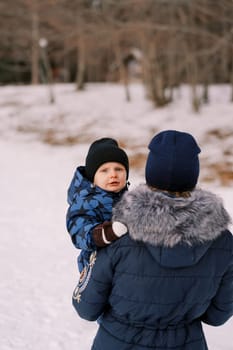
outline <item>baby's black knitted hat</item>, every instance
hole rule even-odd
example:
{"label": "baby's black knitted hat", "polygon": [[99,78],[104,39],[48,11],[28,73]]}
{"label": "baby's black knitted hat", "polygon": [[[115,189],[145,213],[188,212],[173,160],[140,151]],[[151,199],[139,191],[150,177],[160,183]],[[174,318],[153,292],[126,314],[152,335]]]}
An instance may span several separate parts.
{"label": "baby's black knitted hat", "polygon": [[86,158],[85,167],[86,175],[89,180],[93,182],[95,174],[98,168],[103,164],[107,162],[116,162],[121,164],[125,167],[127,175],[127,180],[128,178],[129,168],[129,164],[128,157],[124,150],[119,147],[117,141],[111,138],[102,138],[93,142],[90,147]]}

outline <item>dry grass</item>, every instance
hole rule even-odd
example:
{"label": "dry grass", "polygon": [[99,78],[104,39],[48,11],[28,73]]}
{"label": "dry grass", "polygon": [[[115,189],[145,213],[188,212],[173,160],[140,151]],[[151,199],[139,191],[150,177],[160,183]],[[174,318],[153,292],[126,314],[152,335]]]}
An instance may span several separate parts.
{"label": "dry grass", "polygon": [[143,169],[145,167],[146,161],[147,156],[146,155],[139,152],[140,153],[136,153],[130,157],[130,168],[138,170],[139,169]]}
{"label": "dry grass", "polygon": [[233,137],[233,130],[219,129],[213,129],[211,130],[206,133],[208,139],[208,135],[210,137],[214,137],[220,140],[221,140],[225,139],[229,137]]}
{"label": "dry grass", "polygon": [[233,167],[232,163],[226,161],[222,161],[214,164],[207,165],[206,167],[208,171],[208,175],[207,175],[202,179],[206,182],[212,182],[218,180],[222,186],[228,186],[232,185],[233,181]]}
{"label": "dry grass", "polygon": [[[43,142],[53,146],[70,146],[81,143],[85,143],[89,144],[93,141],[93,137],[86,132],[86,130],[80,130],[78,134],[74,135],[62,133],[59,133],[56,129],[50,128],[43,130],[35,124],[28,126],[19,126],[17,131],[25,133],[36,133]],[[232,162],[233,148],[228,148],[222,151],[222,158],[221,162],[213,163],[209,163],[207,159],[202,159],[201,168],[203,169],[202,174],[202,180],[205,182],[214,182],[218,181],[222,186],[231,186],[233,182],[233,164]],[[145,168],[147,153],[147,147],[144,145],[135,145],[129,144],[125,139],[118,139],[119,146],[129,151],[130,168],[137,171]],[[233,132],[230,130],[223,130],[213,129],[206,133],[205,142],[211,139],[212,143],[214,138],[219,141],[233,136]],[[145,149],[145,153],[143,153],[143,149]]]}

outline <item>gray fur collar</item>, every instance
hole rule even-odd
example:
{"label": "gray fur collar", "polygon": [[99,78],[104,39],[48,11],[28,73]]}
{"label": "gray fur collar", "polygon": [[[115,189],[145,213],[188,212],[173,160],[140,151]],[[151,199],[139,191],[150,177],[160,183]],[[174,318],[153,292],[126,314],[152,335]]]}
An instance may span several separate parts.
{"label": "gray fur collar", "polygon": [[129,192],[127,192],[113,210],[113,220],[119,221],[125,223],[128,227],[130,236],[136,240],[147,242],[154,245],[161,245],[167,247],[172,247],[178,243],[186,243],[190,245],[199,242],[207,242],[215,239],[227,228],[231,221],[229,216],[223,206],[221,199],[214,194],[210,192],[199,189],[193,190],[190,198],[173,198],[168,196],[161,192],[152,191],[147,185],[143,184]]}

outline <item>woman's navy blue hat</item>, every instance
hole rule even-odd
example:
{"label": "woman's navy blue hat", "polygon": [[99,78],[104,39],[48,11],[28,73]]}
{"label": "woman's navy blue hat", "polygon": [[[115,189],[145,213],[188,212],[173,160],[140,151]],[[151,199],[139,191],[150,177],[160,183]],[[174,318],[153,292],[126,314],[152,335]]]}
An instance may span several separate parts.
{"label": "woman's navy blue hat", "polygon": [[117,141],[111,138],[102,138],[93,142],[90,147],[86,158],[85,169],[86,175],[89,181],[93,182],[95,174],[98,168],[103,164],[107,162],[116,162],[121,164],[125,167],[127,175],[127,180],[128,178],[129,168],[129,164],[128,157],[124,150],[119,147]]}
{"label": "woman's navy blue hat", "polygon": [[184,191],[192,190],[196,186],[199,175],[199,160],[198,155],[201,151],[192,135],[185,132],[181,132],[174,130],[167,130],[160,133],[153,137],[148,147],[150,151],[147,160],[145,174],[147,184],[162,190],[183,192]]}

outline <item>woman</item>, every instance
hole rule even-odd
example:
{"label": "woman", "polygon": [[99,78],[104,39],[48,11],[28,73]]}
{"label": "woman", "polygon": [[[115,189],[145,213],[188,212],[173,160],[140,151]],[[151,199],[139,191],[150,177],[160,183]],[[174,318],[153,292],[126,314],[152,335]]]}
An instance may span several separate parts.
{"label": "woman", "polygon": [[200,149],[192,136],[187,133],[170,130],[159,133],[150,141],[149,153],[146,165],[146,183],[125,194],[114,210],[113,219],[121,222],[128,226],[129,233],[105,249],[98,252],[97,256],[92,256],[87,277],[74,291],[73,304],[80,317],[92,321],[99,318],[99,328],[92,347],[93,350],[141,350],[152,349],[201,350],[208,349],[202,327],[202,322],[215,326],[223,325],[233,314],[233,236],[228,230],[230,218],[219,198],[209,192],[196,188],[199,174],[199,157]]}

